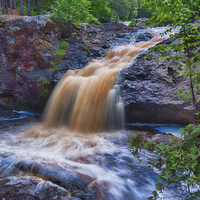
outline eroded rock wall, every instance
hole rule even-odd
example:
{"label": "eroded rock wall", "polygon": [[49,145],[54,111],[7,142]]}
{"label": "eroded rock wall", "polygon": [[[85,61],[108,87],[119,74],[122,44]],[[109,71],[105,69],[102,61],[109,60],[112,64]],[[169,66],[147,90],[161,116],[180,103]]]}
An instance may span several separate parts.
{"label": "eroded rock wall", "polygon": [[[0,31],[0,52],[1,56],[0,61],[0,105],[3,107],[9,107],[14,104],[19,106],[30,105],[39,105],[41,100],[39,88],[38,84],[41,80],[43,76],[42,74],[43,72],[42,70],[47,68],[51,61],[55,60],[55,49],[59,47],[60,39],[61,35],[58,26],[51,20],[45,16],[37,16],[31,17],[25,16],[12,19],[7,19],[1,24]],[[36,80],[36,75],[31,76],[30,73],[40,70],[40,80]]]}
{"label": "eroded rock wall", "polygon": [[[180,67],[177,61],[170,61],[170,62],[162,60],[163,61],[155,62],[154,60],[159,58],[160,52],[154,52],[155,54],[151,57],[147,59],[143,59],[146,55],[152,52],[146,51],[136,58],[133,64],[129,67],[123,70],[119,74],[119,84],[121,85],[122,93],[122,98],[125,104],[126,122],[129,123],[164,123],[169,124],[173,123],[178,124],[187,124],[193,122],[194,118],[194,109],[193,104],[189,102],[185,102],[178,99],[177,91],[181,88],[189,89],[188,84],[188,78],[182,79],[176,75],[175,71]],[[164,42],[170,42],[169,40]]]}

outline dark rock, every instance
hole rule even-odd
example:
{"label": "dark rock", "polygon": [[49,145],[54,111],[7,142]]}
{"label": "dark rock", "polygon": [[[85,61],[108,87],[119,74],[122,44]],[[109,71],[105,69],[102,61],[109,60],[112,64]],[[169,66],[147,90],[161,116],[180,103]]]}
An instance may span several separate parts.
{"label": "dark rock", "polygon": [[154,62],[154,60],[158,58],[160,54],[159,52],[154,52],[155,54],[147,60],[142,57],[152,52],[146,51],[136,58],[134,62],[131,66],[127,68],[122,70],[119,75],[119,84],[121,85],[122,93],[122,98],[125,104],[126,122],[129,123],[139,122],[146,123],[166,123],[187,124],[193,121],[194,112],[194,108],[192,104],[184,102],[178,99],[177,92],[178,88],[183,88],[187,89],[188,82],[187,78],[182,79],[176,75],[175,71],[180,67],[177,61],[164,61]]}
{"label": "dark rock", "polygon": [[[13,199],[18,200],[27,199],[42,200],[46,199],[50,200],[57,199],[59,200],[64,199],[68,199],[68,192],[64,188],[58,187],[58,186],[47,181],[43,181],[42,179],[33,177],[23,177],[19,178],[15,177],[11,177],[9,178],[1,179],[0,182],[0,198],[3,199]],[[77,198],[71,198],[72,200]]]}
{"label": "dark rock", "polygon": [[135,36],[135,42],[137,42],[148,41],[154,37],[153,35],[147,32],[143,33],[140,34]]}
{"label": "dark rock", "polygon": [[106,43],[102,45],[102,48],[106,49],[110,48],[110,45]]}

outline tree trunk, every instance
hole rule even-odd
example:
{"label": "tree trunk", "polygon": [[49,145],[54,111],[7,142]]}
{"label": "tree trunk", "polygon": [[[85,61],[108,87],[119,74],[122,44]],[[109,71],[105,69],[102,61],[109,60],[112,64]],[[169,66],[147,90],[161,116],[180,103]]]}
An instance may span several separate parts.
{"label": "tree trunk", "polygon": [[[2,14],[2,10],[3,8],[2,4],[2,0],[0,0],[0,14]],[[1,10],[1,8],[2,8],[2,9]]]}
{"label": "tree trunk", "polygon": [[16,9],[16,0],[13,0],[12,3],[12,8],[15,9]]}
{"label": "tree trunk", "polygon": [[23,16],[23,0],[20,0],[20,15]]}
{"label": "tree trunk", "polygon": [[10,4],[11,16],[12,14],[12,0],[10,0]]}
{"label": "tree trunk", "polygon": [[[191,58],[188,41],[185,42],[186,49],[185,49],[187,56],[187,63],[186,63],[188,67],[189,71],[190,81],[190,87],[192,95],[193,102],[196,112],[198,111],[196,99],[194,90],[194,86],[193,79],[194,73],[192,72],[191,59]],[[186,28],[184,26],[184,34],[186,38],[188,36],[186,32]]]}
{"label": "tree trunk", "polygon": [[37,11],[39,15],[40,13],[40,0],[37,0]]}
{"label": "tree trunk", "polygon": [[4,4],[4,0],[1,0],[2,12],[3,15],[4,13],[4,9],[5,5]]}
{"label": "tree trunk", "polygon": [[5,0],[5,5],[7,15],[8,13],[8,0]]}
{"label": "tree trunk", "polygon": [[31,9],[30,0],[28,0],[28,16],[31,16]]}
{"label": "tree trunk", "polygon": [[34,4],[34,0],[31,0],[31,9],[33,12]]}

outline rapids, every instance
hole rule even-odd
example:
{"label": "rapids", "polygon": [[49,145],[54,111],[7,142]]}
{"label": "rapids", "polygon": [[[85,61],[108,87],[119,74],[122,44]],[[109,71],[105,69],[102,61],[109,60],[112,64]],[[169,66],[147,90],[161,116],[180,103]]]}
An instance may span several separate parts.
{"label": "rapids", "polygon": [[[108,51],[107,57],[102,60],[96,60],[88,64],[84,69],[77,71],[68,71],[61,80],[54,90],[46,107],[43,118],[43,123],[33,122],[33,121],[26,124],[17,125],[12,120],[7,124],[0,124],[0,198],[20,200],[25,199],[39,199],[43,200],[60,199],[67,199],[76,200],[80,199],[89,200],[142,200],[147,199],[154,188],[157,177],[157,173],[139,162],[130,152],[128,145],[131,131],[123,131],[125,123],[123,105],[120,95],[119,87],[117,84],[117,75],[118,71],[130,65],[139,53],[158,43],[162,40],[156,33],[155,36],[151,41],[137,44],[131,44],[119,47],[112,51]],[[31,112],[27,115],[31,116]]]}

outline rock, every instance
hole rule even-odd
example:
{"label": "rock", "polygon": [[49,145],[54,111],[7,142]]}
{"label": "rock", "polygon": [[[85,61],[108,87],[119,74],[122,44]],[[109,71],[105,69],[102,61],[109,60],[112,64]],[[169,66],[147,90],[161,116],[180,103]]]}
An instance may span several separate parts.
{"label": "rock", "polygon": [[144,123],[164,123],[169,124],[173,123],[178,124],[187,124],[193,121],[194,112],[194,108],[192,104],[183,102],[178,99],[177,92],[178,88],[187,88],[188,83],[188,79],[182,79],[176,76],[175,72],[179,67],[178,62],[174,61],[164,61],[154,62],[154,60],[158,58],[160,54],[159,52],[155,52],[154,56],[150,57],[151,58],[145,60],[143,57],[152,52],[146,51],[138,56],[134,62],[131,66],[127,68],[122,70],[119,75],[119,84],[121,85],[122,93],[122,98],[124,102],[125,106],[126,120],[127,123],[133,123],[137,122]]}
{"label": "rock", "polygon": [[63,188],[51,183],[52,182],[44,181],[40,178],[32,177],[23,177],[19,178],[15,177],[8,177],[10,178],[5,178],[0,180],[0,198],[3,199],[13,199],[17,200],[28,199],[33,199],[42,200],[46,199],[50,200],[57,199],[69,199],[74,200],[78,198],[73,198],[68,196],[68,191]]}
{"label": "rock", "polygon": [[147,32],[143,33],[140,34],[135,36],[135,42],[137,42],[148,41],[153,38],[153,35]]}
{"label": "rock", "polygon": [[[40,90],[38,80],[35,80],[34,77],[29,76],[29,73],[44,69],[49,67],[51,61],[55,59],[55,50],[59,47],[61,35],[60,34],[59,29],[55,22],[49,19],[47,14],[44,16],[37,16],[29,17],[27,16],[15,18],[6,18],[4,23],[0,29],[0,51],[1,55],[0,62],[0,107],[8,107],[8,105],[16,105],[17,107],[21,107],[33,105],[37,106],[41,104]],[[45,77],[42,74],[41,77]],[[10,102],[11,98],[13,102]],[[42,80],[40,77],[40,81]]]}
{"label": "rock", "polygon": [[49,62],[55,58],[54,55],[55,47],[58,48],[60,39],[60,33],[58,28],[55,23],[51,20],[45,17],[41,16],[37,16],[31,17],[25,16],[5,21],[5,36],[3,41],[5,45],[4,52],[6,56],[9,61],[7,68],[14,70],[20,66],[22,72],[34,71],[36,68],[42,69],[49,65]]}

